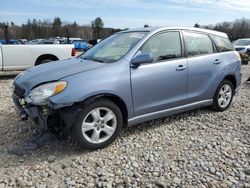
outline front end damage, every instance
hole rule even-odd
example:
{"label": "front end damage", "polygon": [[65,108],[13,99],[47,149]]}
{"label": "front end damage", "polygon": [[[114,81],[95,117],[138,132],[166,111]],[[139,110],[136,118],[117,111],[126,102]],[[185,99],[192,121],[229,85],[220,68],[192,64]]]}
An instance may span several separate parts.
{"label": "front end damage", "polygon": [[33,105],[29,103],[26,102],[23,95],[25,91],[22,91],[22,89],[15,85],[15,87],[12,98],[15,105],[16,111],[23,121],[30,119],[32,120],[38,125],[39,129],[50,130],[56,131],[61,134],[65,136],[69,136],[71,132],[71,128],[75,122],[77,118],[78,113],[81,109],[81,104],[69,106],[57,109],[55,105],[51,102],[50,102],[46,105]]}
{"label": "front end damage", "polygon": [[242,59],[242,64],[248,64],[250,53],[240,53],[241,61]]}

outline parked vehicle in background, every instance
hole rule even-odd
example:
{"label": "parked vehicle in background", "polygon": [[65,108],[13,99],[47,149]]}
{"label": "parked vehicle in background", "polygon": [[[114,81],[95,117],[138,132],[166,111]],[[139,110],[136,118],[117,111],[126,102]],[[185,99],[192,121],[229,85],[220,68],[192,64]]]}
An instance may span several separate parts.
{"label": "parked vehicle in background", "polygon": [[97,44],[102,40],[100,39],[92,39],[94,40],[90,40],[87,42],[93,46]]}
{"label": "parked vehicle in background", "polygon": [[8,40],[8,43],[7,42],[6,40],[0,40],[0,44],[5,45],[6,44],[21,44],[18,40],[10,39],[12,40]]}
{"label": "parked vehicle in background", "polygon": [[74,43],[72,42],[78,40],[83,40],[80,38],[74,38],[70,37],[69,39],[70,43]]}
{"label": "parked vehicle in background", "polygon": [[[27,45],[0,45],[0,70],[4,71],[7,70],[24,70],[28,68],[33,66],[38,65],[52,61],[61,60],[69,58],[75,56],[75,52],[74,45],[70,44],[64,45],[55,45],[57,44],[49,45],[31,45],[25,44]],[[46,74],[45,77],[47,76]]]}
{"label": "parked vehicle in background", "polygon": [[76,50],[80,51],[84,51],[85,52],[91,48],[92,46],[92,45],[88,43],[84,40],[72,40],[71,43],[74,44]]}
{"label": "parked vehicle in background", "polygon": [[35,39],[30,41],[29,40],[28,44],[37,44],[41,41],[45,39]]}
{"label": "parked vehicle in background", "polygon": [[35,39],[28,42],[28,44],[67,44],[66,38],[54,37],[52,37],[48,39]]}
{"label": "parked vehicle in background", "polygon": [[59,40],[55,39],[52,40],[44,39],[40,41],[36,44],[60,44]]}
{"label": "parked vehicle in background", "polygon": [[26,44],[28,42],[27,39],[18,39],[19,43],[22,44]]}
{"label": "parked vehicle in background", "polygon": [[59,130],[66,135],[71,135],[81,146],[93,149],[103,148],[114,141],[123,127],[130,126],[145,121],[182,112],[188,110],[205,106],[209,106],[216,111],[224,111],[229,107],[236,91],[239,87],[241,80],[241,60],[239,54],[233,47],[226,34],[219,32],[204,29],[168,27],[152,28],[147,27],[143,29],[129,30],[117,33],[102,41],[82,55],[72,59],[65,60],[60,63],[52,63],[29,69],[14,79],[14,87],[13,100],[23,119],[30,118],[45,128]]}
{"label": "parked vehicle in background", "polygon": [[243,39],[239,39],[233,42],[233,44],[236,50],[239,52],[242,59],[242,64],[248,64],[248,62],[250,59],[249,60],[250,56],[250,38],[241,38]]}

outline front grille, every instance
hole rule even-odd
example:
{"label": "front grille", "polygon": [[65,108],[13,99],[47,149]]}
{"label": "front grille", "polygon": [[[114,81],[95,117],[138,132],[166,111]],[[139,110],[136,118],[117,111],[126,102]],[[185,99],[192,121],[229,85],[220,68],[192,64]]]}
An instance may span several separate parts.
{"label": "front grille", "polygon": [[14,93],[17,97],[22,98],[25,92],[25,90],[16,84],[14,84]]}

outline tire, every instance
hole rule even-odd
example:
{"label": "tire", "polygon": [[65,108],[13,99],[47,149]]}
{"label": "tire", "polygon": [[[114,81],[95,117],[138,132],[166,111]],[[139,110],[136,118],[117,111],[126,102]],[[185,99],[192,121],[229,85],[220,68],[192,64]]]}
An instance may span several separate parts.
{"label": "tire", "polygon": [[50,59],[45,59],[43,60],[42,60],[38,63],[35,65],[39,65],[51,62],[52,61],[54,60]]}
{"label": "tire", "polygon": [[213,99],[213,103],[211,107],[213,110],[218,111],[225,111],[230,105],[233,99],[234,93],[234,87],[231,81],[226,79],[219,84],[219,85],[216,91]]}
{"label": "tire", "polygon": [[242,61],[242,65],[248,65],[248,61]]}
{"label": "tire", "polygon": [[78,143],[80,145],[85,148],[93,150],[100,149],[105,147],[112,143],[118,136],[122,128],[123,124],[123,119],[122,114],[119,108],[116,104],[109,100],[105,99],[98,99],[93,102],[87,106],[85,106],[78,116],[75,124],[72,130],[72,136]]}

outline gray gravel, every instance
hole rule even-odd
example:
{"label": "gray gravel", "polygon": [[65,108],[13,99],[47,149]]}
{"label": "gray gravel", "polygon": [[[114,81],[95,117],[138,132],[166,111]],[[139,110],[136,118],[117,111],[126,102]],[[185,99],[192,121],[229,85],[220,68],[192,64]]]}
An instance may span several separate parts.
{"label": "gray gravel", "polygon": [[[3,75],[0,79],[0,173],[0,188],[5,187],[68,187],[171,187],[250,187],[250,84],[242,84],[241,88],[235,97],[232,106],[225,112],[217,113],[205,108],[184,113],[174,116],[151,121],[125,130],[119,138],[110,146],[104,149],[95,151],[83,150],[69,140],[47,145],[40,149],[29,152],[23,156],[9,155],[7,150],[14,147],[20,146],[29,140],[36,131],[36,126],[31,122],[22,122],[15,114],[11,97],[11,86],[13,77]],[[243,82],[250,76],[250,65],[242,66]]]}

